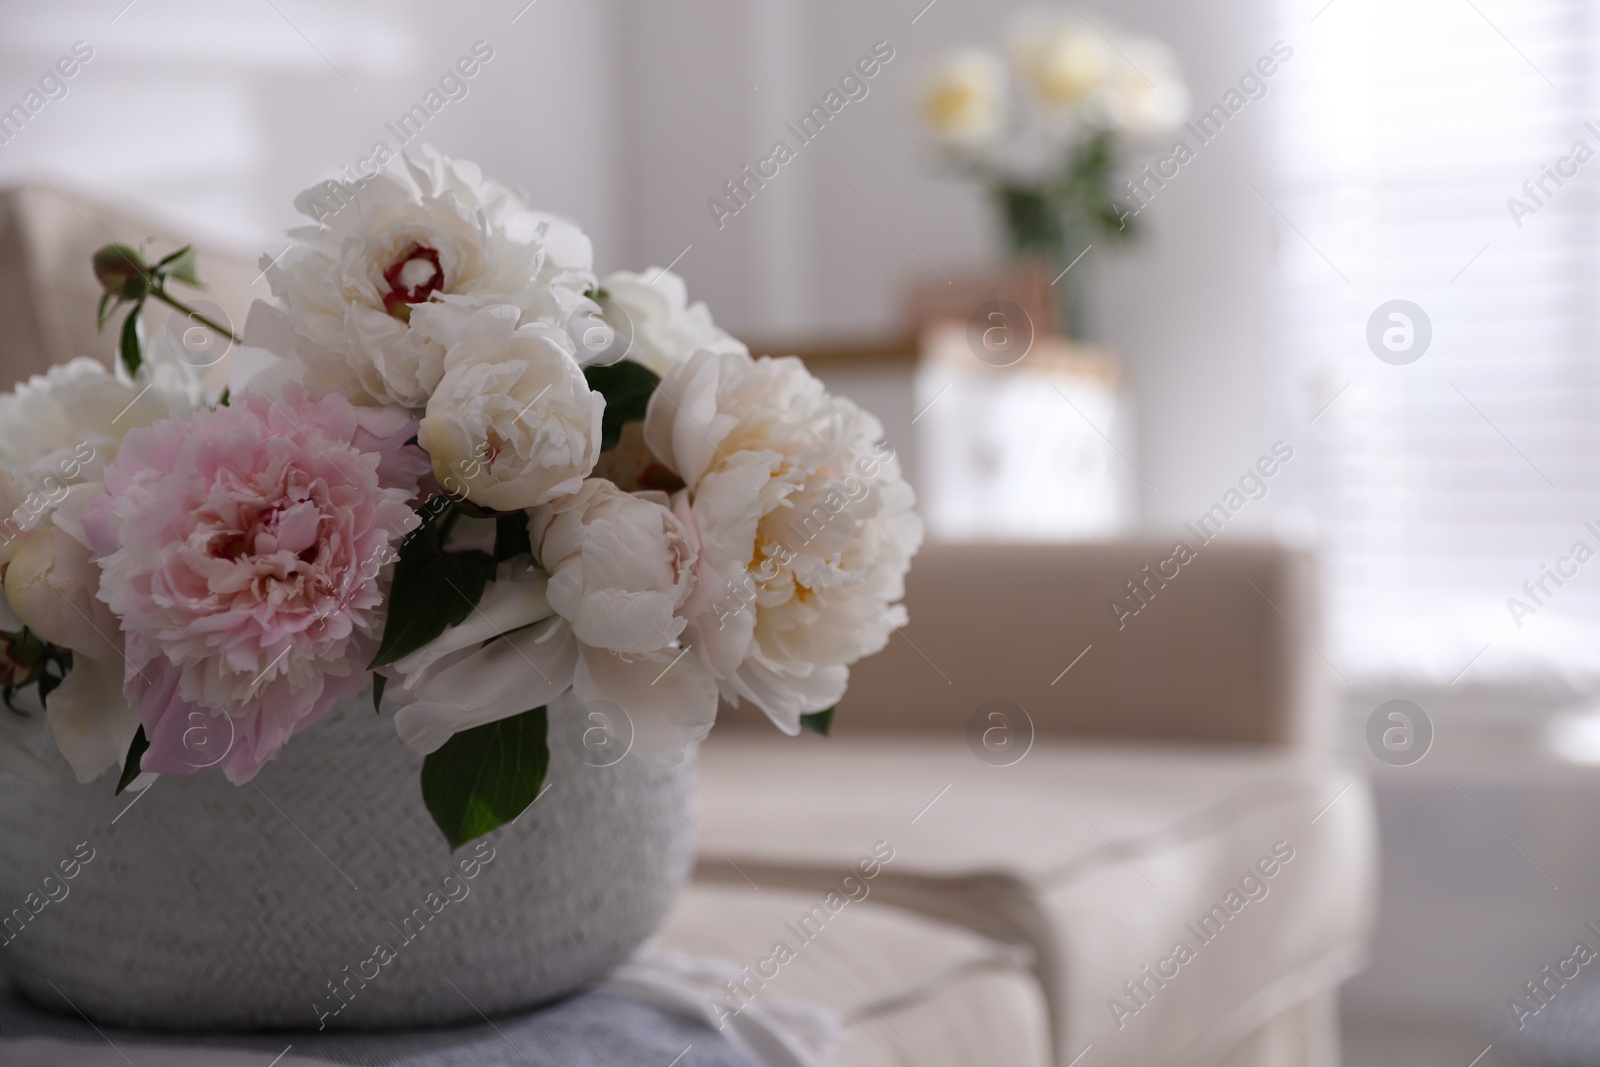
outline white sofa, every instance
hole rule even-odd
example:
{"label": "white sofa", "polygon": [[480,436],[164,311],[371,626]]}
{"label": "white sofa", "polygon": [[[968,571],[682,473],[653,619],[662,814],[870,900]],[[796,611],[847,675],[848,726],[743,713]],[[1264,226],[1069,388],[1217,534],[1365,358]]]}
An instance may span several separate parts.
{"label": "white sofa", "polygon": [[[691,893],[664,936],[669,946],[688,952],[704,941],[724,957],[755,964],[782,938],[809,964],[849,973],[862,957],[874,957],[879,990],[838,978],[825,1000],[869,1024],[873,1044],[899,1037],[907,1063],[1070,1063],[1092,1046],[1095,1064],[1259,1066],[1338,1062],[1332,991],[1361,964],[1370,919],[1371,811],[1365,789],[1344,770],[1278,754],[1042,741],[1015,767],[990,767],[946,739],[908,736],[777,744],[756,738],[713,741],[703,754],[702,859],[696,880],[719,888]],[[795,920],[815,909],[877,842],[889,842],[895,856],[839,915],[801,949]],[[864,913],[877,910],[921,922],[922,949],[907,950],[887,936],[878,941]],[[924,1024],[864,1010],[885,1000],[923,1008]],[[774,994],[802,998],[810,987],[781,968]],[[925,953],[949,938],[951,925],[969,934],[949,955]],[[975,988],[992,1009],[973,1014]],[[1007,1048],[1004,1058],[975,1054]]]}
{"label": "white sofa", "polygon": [[[879,658],[860,665],[829,739],[739,728],[749,717],[731,714],[703,749],[699,884],[663,935],[666,944],[687,951],[708,938],[722,956],[759,964],[879,841],[895,855],[823,935],[814,937],[757,997],[817,997],[851,1014],[842,1063],[1030,1063],[1278,1067],[1338,1063],[1336,988],[1363,963],[1374,898],[1375,852],[1371,801],[1362,773],[1317,749],[1324,710],[1309,559],[1274,545],[1209,546],[1125,628],[1107,602],[1163,545],[929,546],[907,583],[911,623]],[[996,698],[1026,709],[1037,737],[1017,762],[1000,767],[977,757],[990,721],[973,713]],[[922,923],[916,949],[905,947],[904,924]],[[872,985],[857,977],[871,958]]]}
{"label": "white sofa", "polygon": [[[708,999],[821,1005],[843,1025],[836,1064],[1296,1067],[1339,1063],[1335,991],[1361,962],[1372,919],[1375,850],[1370,798],[1360,772],[1324,754],[1327,711],[1310,560],[1281,546],[1210,544],[1166,581],[1144,569],[1172,555],[1170,543],[1059,546],[927,546],[907,583],[911,623],[882,654],[857,666],[830,737],[782,738],[744,709],[730,712],[703,750],[698,877],[658,938],[664,949],[739,964],[726,984],[708,984]],[[94,334],[89,253],[104,240],[134,240],[169,228],[46,185],[0,192],[0,388],[78,354],[110,359],[111,338]],[[245,257],[203,249],[209,294],[237,324],[266,288]],[[993,700],[1010,701],[1009,742],[1027,754],[1006,766],[984,742]],[[1131,618],[1108,607],[1115,597],[1143,607]],[[894,853],[864,877],[874,847]]]}

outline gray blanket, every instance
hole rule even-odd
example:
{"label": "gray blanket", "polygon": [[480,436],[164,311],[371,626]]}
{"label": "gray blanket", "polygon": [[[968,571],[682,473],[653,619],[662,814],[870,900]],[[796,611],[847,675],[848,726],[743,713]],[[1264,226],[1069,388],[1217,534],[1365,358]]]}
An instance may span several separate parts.
{"label": "gray blanket", "polygon": [[263,1065],[292,1046],[292,1056],[363,1067],[701,1067],[757,1067],[754,1061],[709,1027],[647,1005],[599,992],[587,992],[536,1011],[453,1028],[373,1033],[283,1033],[232,1035],[177,1034],[96,1028],[80,1016],[47,1011],[21,1000],[0,978],[0,1061],[4,1060],[4,1042],[37,1037],[118,1049],[140,1067],[159,1063],[157,1048],[260,1051]]}

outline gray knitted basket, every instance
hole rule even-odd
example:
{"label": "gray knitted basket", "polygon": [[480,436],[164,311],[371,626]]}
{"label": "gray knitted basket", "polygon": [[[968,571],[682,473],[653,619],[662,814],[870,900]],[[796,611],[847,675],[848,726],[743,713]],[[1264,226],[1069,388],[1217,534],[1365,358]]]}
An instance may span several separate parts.
{"label": "gray knitted basket", "polygon": [[162,777],[145,793],[114,797],[111,775],[79,787],[62,766],[62,782],[43,788],[0,774],[0,967],[21,993],[41,1005],[112,1025],[166,1029],[367,1028],[444,1024],[537,1005],[595,982],[654,931],[688,876],[693,854],[693,759],[666,770],[629,761],[593,767],[553,720],[547,792],[516,822],[453,854],[422,804],[418,780],[421,758],[401,745],[388,715],[376,716],[368,698],[337,705],[324,722],[296,739],[250,784],[236,788],[216,772]]}

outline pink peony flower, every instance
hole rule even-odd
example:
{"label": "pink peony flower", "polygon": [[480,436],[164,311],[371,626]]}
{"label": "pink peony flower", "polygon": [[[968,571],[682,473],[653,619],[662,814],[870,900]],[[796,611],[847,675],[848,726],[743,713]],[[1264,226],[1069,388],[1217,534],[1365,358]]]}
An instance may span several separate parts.
{"label": "pink peony flower", "polygon": [[250,780],[292,735],[316,723],[336,700],[360,692],[383,624],[381,581],[397,540],[419,523],[409,503],[430,463],[413,444],[414,422],[397,409],[357,408],[336,394],[315,399],[293,384],[280,401],[248,393],[227,407],[131,431],[106,475],[106,492],[84,516],[83,525],[101,568],[99,595],[120,618],[126,635],[125,694],[137,708],[150,745],[141,766],[162,773],[186,773],[217,764],[235,784]]}

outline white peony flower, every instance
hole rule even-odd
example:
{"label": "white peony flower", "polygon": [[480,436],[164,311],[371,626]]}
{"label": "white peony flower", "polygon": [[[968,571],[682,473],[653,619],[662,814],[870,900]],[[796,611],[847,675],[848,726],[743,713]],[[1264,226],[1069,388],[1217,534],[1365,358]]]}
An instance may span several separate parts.
{"label": "white peony flower", "polygon": [[[97,596],[101,574],[88,546],[67,531],[76,525],[63,514],[61,523],[37,530],[25,537],[4,571],[4,598],[14,616],[42,639],[73,652],[73,665],[64,682],[48,697],[46,718],[52,735],[79,782],[86,783],[121,762],[139,726],[138,713],[123,697],[124,658],[123,637],[117,618]],[[100,489],[96,486],[83,486],[90,500]]]}
{"label": "white peony flower", "polygon": [[796,358],[753,360],[744,355],[700,353],[670,372],[650,402],[644,434],[653,452],[687,482],[673,505],[698,549],[697,587],[682,611],[690,620],[684,634],[729,700],[751,699],[788,733],[798,732],[800,715],[832,706],[845,691],[849,663],[881,649],[906,617],[901,600],[905,573],[923,535],[912,493],[877,420],[846,399],[832,397]]}
{"label": "white peony flower", "polygon": [[1004,65],[997,56],[987,50],[968,48],[948,53],[927,72],[921,94],[923,116],[930,130],[937,139],[951,146],[969,148],[992,141],[1002,133],[1006,115],[1007,80]]}
{"label": "white peony flower", "polygon": [[123,699],[123,638],[117,619],[96,595],[100,576],[77,519],[99,492],[103,468],[114,459],[127,432],[189,410],[199,399],[182,374],[151,362],[137,381],[118,376],[93,359],[79,358],[36,376],[0,398],[0,571],[4,577],[6,619],[73,653],[73,668],[47,701],[46,720],[57,745],[81,783],[120,763],[138,727],[137,712]]}
{"label": "white peony flower", "polygon": [[1102,86],[1111,72],[1115,55],[1105,36],[1083,18],[1066,16],[1053,12],[1026,12],[1017,19],[1008,35],[1008,48],[1014,65],[1031,93],[1047,110],[1059,110],[1082,102]]}
{"label": "white peony flower", "polygon": [[547,594],[551,606],[570,623],[578,639],[586,645],[622,653],[644,654],[668,647],[682,631],[686,621],[675,614],[691,593],[696,557],[685,530],[662,494],[628,494],[603,479],[588,479],[577,492],[535,510],[529,528],[535,550],[550,577]]}
{"label": "white peony flower", "polygon": [[522,322],[565,323],[595,283],[590,242],[574,225],[551,215],[528,209],[510,190],[484,178],[475,163],[450,160],[425,147],[420,162],[402,157],[359,185],[332,181],[305,191],[295,201],[300,211],[320,224],[290,231],[298,241],[275,265],[264,258],[264,268],[281,309],[253,310],[246,332],[247,344],[274,347],[304,365],[308,386],[335,388],[357,403],[423,408],[445,371],[445,344],[431,329],[436,320],[412,317],[415,309],[435,301],[470,310],[496,304],[514,305]]}
{"label": "white peony flower", "polygon": [[430,455],[436,476],[446,491],[492,509],[510,511],[534,507],[576,490],[599,458],[604,398],[589,388],[563,331],[538,322],[517,327],[518,308],[499,304],[465,318],[439,315],[450,344],[443,374],[426,406],[417,441]]}
{"label": "white peony flower", "polygon": [[97,595],[100,573],[89,549],[63,530],[52,525],[26,536],[4,572],[4,590],[9,607],[26,626],[47,642],[77,651],[120,653],[120,626],[116,617]]}
{"label": "white peony flower", "polygon": [[1022,81],[1045,112],[1059,120],[1082,121],[1087,126],[1145,136],[1166,132],[1181,123],[1190,103],[1174,54],[1158,40],[1134,36],[1112,27],[1096,26],[1079,16],[1037,11],[1022,13],[1008,32],[1008,51]]}
{"label": "white peony flower", "polygon": [[585,706],[619,709],[629,718],[630,758],[675,763],[690,744],[704,737],[716,718],[717,685],[697,659],[670,648],[643,654],[623,654],[581,643],[566,619],[553,615],[547,587],[553,583],[524,556],[502,564],[473,615],[420,650],[393,665],[402,685],[389,693],[405,704],[394,716],[402,741],[418,753],[433,753],[455,733],[547,705],[553,731],[582,723]]}
{"label": "white peony flower", "polygon": [[546,574],[534,568],[526,555],[502,562],[474,612],[460,624],[445,631],[430,644],[395,663],[392,668],[402,679],[401,690],[390,694],[406,704],[394,718],[403,743],[423,754],[434,752],[456,732],[519,714],[548,703],[571,686],[578,650],[569,628],[553,614],[546,597]]}
{"label": "white peony flower", "polygon": [[684,650],[667,649],[643,655],[631,655],[580,644],[572,688],[551,706],[553,730],[574,721],[583,722],[585,710],[599,710],[608,715],[618,708],[626,717],[630,743],[626,755],[635,760],[662,766],[679,764],[690,747],[704,739],[715,723],[719,695],[716,681],[698,658]]}
{"label": "white peony flower", "polygon": [[600,310],[626,349],[612,354],[641,364],[661,376],[698,350],[747,353],[746,346],[715,325],[705,302],[688,303],[686,286],[682,278],[662,268],[652,268],[643,273],[620,271],[607,276],[601,286],[605,295],[600,299]]}
{"label": "white peony flower", "polygon": [[105,465],[113,458],[127,432],[188,409],[187,400],[160,386],[120,380],[96,360],[80,357],[27,380],[10,393],[0,395],[0,529],[0,566],[18,549],[20,536],[44,524],[69,487],[98,480]]}
{"label": "white peony flower", "polygon": [[1190,105],[1189,93],[1181,78],[1176,58],[1164,44],[1148,37],[1125,42],[1121,47],[1123,55],[1114,65],[1106,86],[1104,105],[1104,123],[1111,128],[1123,130],[1135,135],[1147,136],[1168,132],[1182,123]]}
{"label": "white peony flower", "polygon": [[72,668],[65,679],[49,696],[46,719],[53,739],[80,784],[87,784],[108,770],[120,767],[139,727],[138,711],[123,696],[124,663],[120,657],[96,657],[75,652]]}

